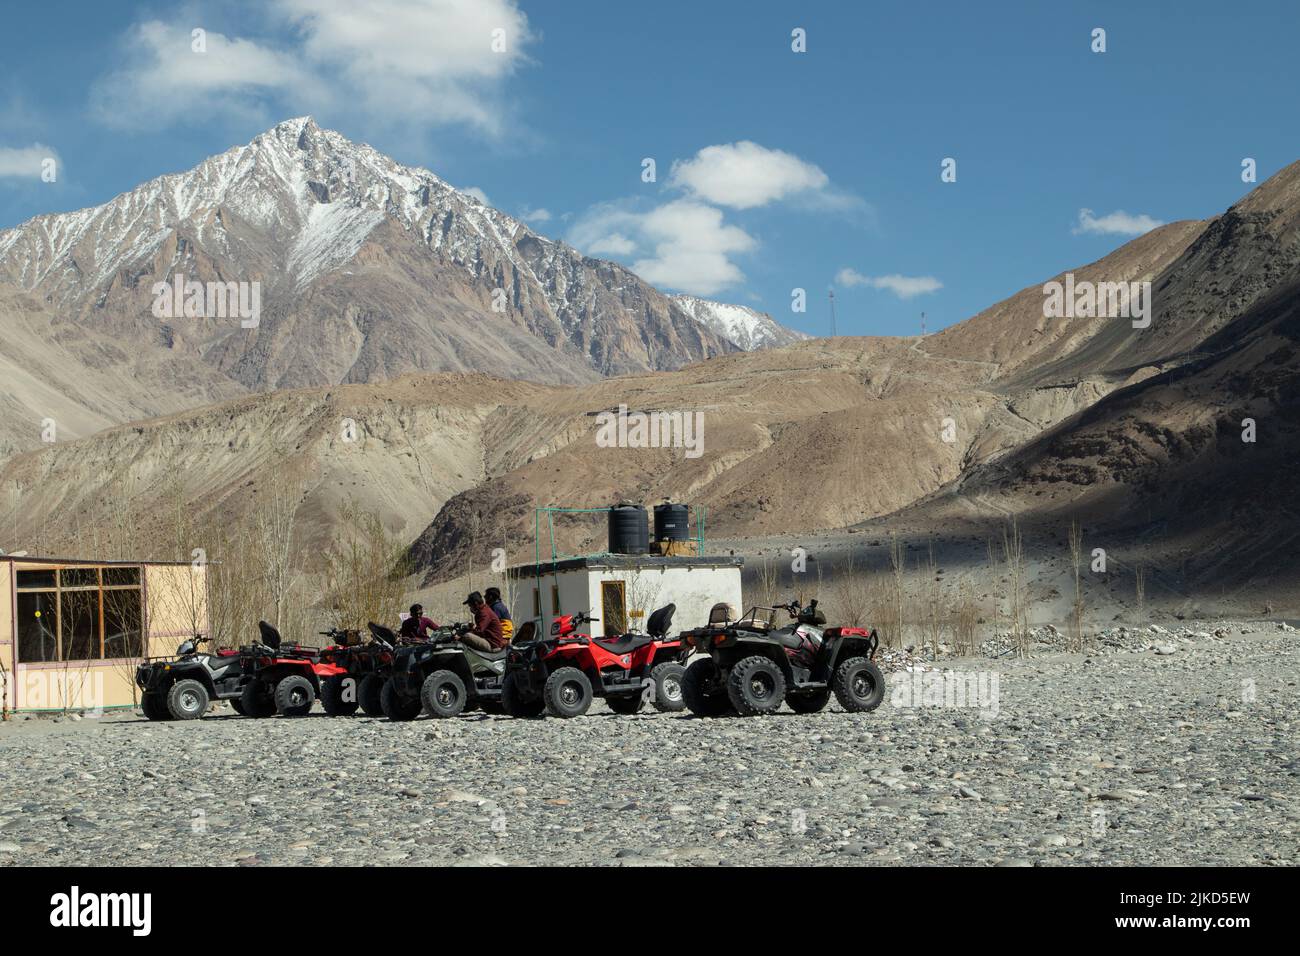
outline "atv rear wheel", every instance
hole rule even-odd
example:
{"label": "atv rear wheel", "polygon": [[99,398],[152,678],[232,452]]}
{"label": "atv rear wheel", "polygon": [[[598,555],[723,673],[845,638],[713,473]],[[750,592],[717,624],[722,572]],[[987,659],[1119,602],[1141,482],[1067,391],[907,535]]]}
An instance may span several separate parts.
{"label": "atv rear wheel", "polygon": [[465,709],[467,698],[466,689],[460,677],[452,671],[443,669],[435,671],[426,678],[421,687],[420,697],[424,712],[431,717],[440,718],[448,718],[457,716]]}
{"label": "atv rear wheel", "polygon": [[316,695],[313,685],[306,677],[299,675],[290,675],[280,680],[275,687],[274,696],[276,711],[283,717],[297,717],[306,716],[310,711]]}
{"label": "atv rear wheel", "polygon": [[201,718],[209,707],[210,697],[206,688],[201,682],[193,679],[183,679],[174,683],[168,691],[166,699],[166,706],[172,718],[179,720],[187,720]]}
{"label": "atv rear wheel", "polygon": [[242,703],[239,698],[230,698],[229,703],[233,710],[240,715],[245,715],[245,711]]}
{"label": "atv rear wheel", "polygon": [[830,688],[825,688],[812,692],[796,693],[791,691],[786,694],[786,703],[794,712],[802,714],[809,713],[816,713],[824,709],[829,700],[831,693]]}
{"label": "atv rear wheel", "polygon": [[732,667],[727,677],[727,694],[733,706],[741,716],[753,716],[769,714],[777,710],[784,698],[786,685],[784,675],[778,665],[769,658],[761,655],[752,655],[741,660]]}
{"label": "atv rear wheel", "polygon": [[833,681],[833,687],[837,700],[847,712],[865,712],[875,710],[883,700],[885,692],[885,680],[877,665],[866,657],[856,656],[843,661],[836,669]]}
{"label": "atv rear wheel", "polygon": [[653,688],[652,705],[661,712],[678,712],[683,710],[686,706],[682,691],[682,682],[685,672],[683,665],[675,661],[670,661],[654,666],[650,672]]}
{"label": "atv rear wheel", "polygon": [[732,706],[725,689],[717,685],[718,670],[713,660],[707,657],[701,657],[694,661],[685,669],[681,682],[681,691],[684,704],[695,715],[701,717],[721,717],[732,713]]}
{"label": "atv rear wheel", "polygon": [[243,713],[250,718],[266,718],[272,716],[276,711],[275,703],[269,688],[261,680],[255,680],[246,685],[241,693],[240,700]]}
{"label": "atv rear wheel", "polygon": [[561,667],[550,674],[543,688],[543,696],[546,712],[552,716],[564,718],[570,718],[583,715],[589,708],[593,698],[593,693],[590,681],[582,671],[574,667]]}
{"label": "atv rear wheel", "polygon": [[329,677],[322,683],[320,699],[327,714],[331,716],[352,716],[359,706],[356,681],[346,674]]}
{"label": "atv rear wheel", "polygon": [[503,711],[511,717],[528,719],[540,717],[545,707],[544,701],[540,697],[534,698],[526,696],[520,686],[515,674],[511,673],[506,675],[503,683],[501,703]]}
{"label": "atv rear wheel", "polygon": [[358,686],[357,695],[360,708],[368,717],[380,717],[385,716],[382,705],[381,694],[384,681],[379,675],[371,673],[364,676]]}
{"label": "atv rear wheel", "polygon": [[165,697],[162,693],[144,693],[141,698],[141,709],[146,719],[153,721],[160,721],[172,719]]}
{"label": "atv rear wheel", "polygon": [[414,720],[420,713],[422,709],[422,703],[418,696],[409,698],[401,695],[394,680],[390,678],[384,681],[381,692],[381,704],[384,714],[390,721],[401,722]]}
{"label": "atv rear wheel", "polygon": [[622,715],[630,715],[635,714],[642,708],[644,691],[639,689],[636,693],[605,697],[605,703],[614,713]]}

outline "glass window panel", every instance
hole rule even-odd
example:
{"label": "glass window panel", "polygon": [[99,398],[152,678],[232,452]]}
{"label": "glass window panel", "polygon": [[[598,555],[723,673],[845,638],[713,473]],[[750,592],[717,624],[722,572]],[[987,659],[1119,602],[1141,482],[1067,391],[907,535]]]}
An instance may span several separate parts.
{"label": "glass window panel", "polygon": [[19,593],[17,599],[18,662],[33,663],[58,660],[57,643],[54,629],[56,620],[55,591]]}
{"label": "glass window panel", "polygon": [[61,629],[63,661],[80,661],[101,658],[99,635],[99,591],[61,591]]}
{"label": "glass window panel", "polygon": [[141,569],[137,566],[132,567],[104,567],[102,570],[104,586],[121,586],[132,585],[139,586]]}
{"label": "glass window panel", "polygon": [[17,588],[54,588],[56,584],[54,569],[43,570],[17,570]]}
{"label": "glass window panel", "polygon": [[98,574],[98,568],[77,567],[60,569],[60,584],[62,588],[85,587],[95,587],[99,585]]}
{"label": "glass window panel", "polygon": [[141,595],[140,590],[107,590],[103,592],[104,612],[104,658],[143,657]]}

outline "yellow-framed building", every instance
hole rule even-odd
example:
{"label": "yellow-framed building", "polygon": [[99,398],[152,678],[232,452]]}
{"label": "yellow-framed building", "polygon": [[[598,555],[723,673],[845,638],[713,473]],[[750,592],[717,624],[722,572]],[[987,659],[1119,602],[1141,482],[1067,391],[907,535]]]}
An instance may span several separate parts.
{"label": "yellow-framed building", "polygon": [[134,668],[142,658],[172,654],[182,640],[208,631],[207,568],[201,564],[140,561],[109,561],[0,555],[0,701],[9,712],[94,711],[133,706],[139,697],[134,684]]}

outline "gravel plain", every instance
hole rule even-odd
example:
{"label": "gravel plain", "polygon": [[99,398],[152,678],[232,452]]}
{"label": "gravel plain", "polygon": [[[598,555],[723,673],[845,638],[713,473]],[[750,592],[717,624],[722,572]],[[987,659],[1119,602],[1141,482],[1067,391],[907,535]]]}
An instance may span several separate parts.
{"label": "gravel plain", "polygon": [[1107,633],[1088,655],[1058,653],[1045,643],[1031,658],[964,659],[936,665],[972,672],[997,694],[995,707],[941,705],[938,698],[907,699],[934,665],[895,662],[891,681],[906,682],[874,714],[844,714],[834,702],[821,714],[707,720],[653,713],[619,718],[598,703],[584,719],[524,721],[478,714],[401,724],[363,717],[249,720],[221,707],[201,722],[150,723],[130,712],[96,718],[16,719],[0,727],[0,865],[342,865],[463,864],[655,865],[912,864],[1013,865],[1293,865],[1300,860],[1300,634],[1276,623],[1221,623]]}

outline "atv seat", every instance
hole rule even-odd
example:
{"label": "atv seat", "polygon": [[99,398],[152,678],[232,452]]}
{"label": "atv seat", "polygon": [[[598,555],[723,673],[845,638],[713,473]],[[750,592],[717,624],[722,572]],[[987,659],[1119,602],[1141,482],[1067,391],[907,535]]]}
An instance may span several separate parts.
{"label": "atv seat", "polygon": [[373,622],[368,622],[368,628],[371,632],[373,636],[390,644],[396,644],[397,638],[393,631],[387,627]]}
{"label": "atv seat", "polygon": [[278,649],[282,642],[281,636],[277,629],[272,625],[265,621],[259,621],[258,626],[260,631],[263,644],[274,649]]}
{"label": "atv seat", "polygon": [[485,651],[475,648],[467,648],[465,649],[485,660],[492,661],[497,661],[505,659],[509,652],[509,647],[505,647],[494,651]]}
{"label": "atv seat", "polygon": [[627,634],[617,637],[594,638],[592,642],[613,654],[622,655],[654,642],[655,639],[647,635]]}
{"label": "atv seat", "polygon": [[675,604],[670,603],[652,613],[647,623],[647,634],[659,640],[669,631],[676,608]]}

